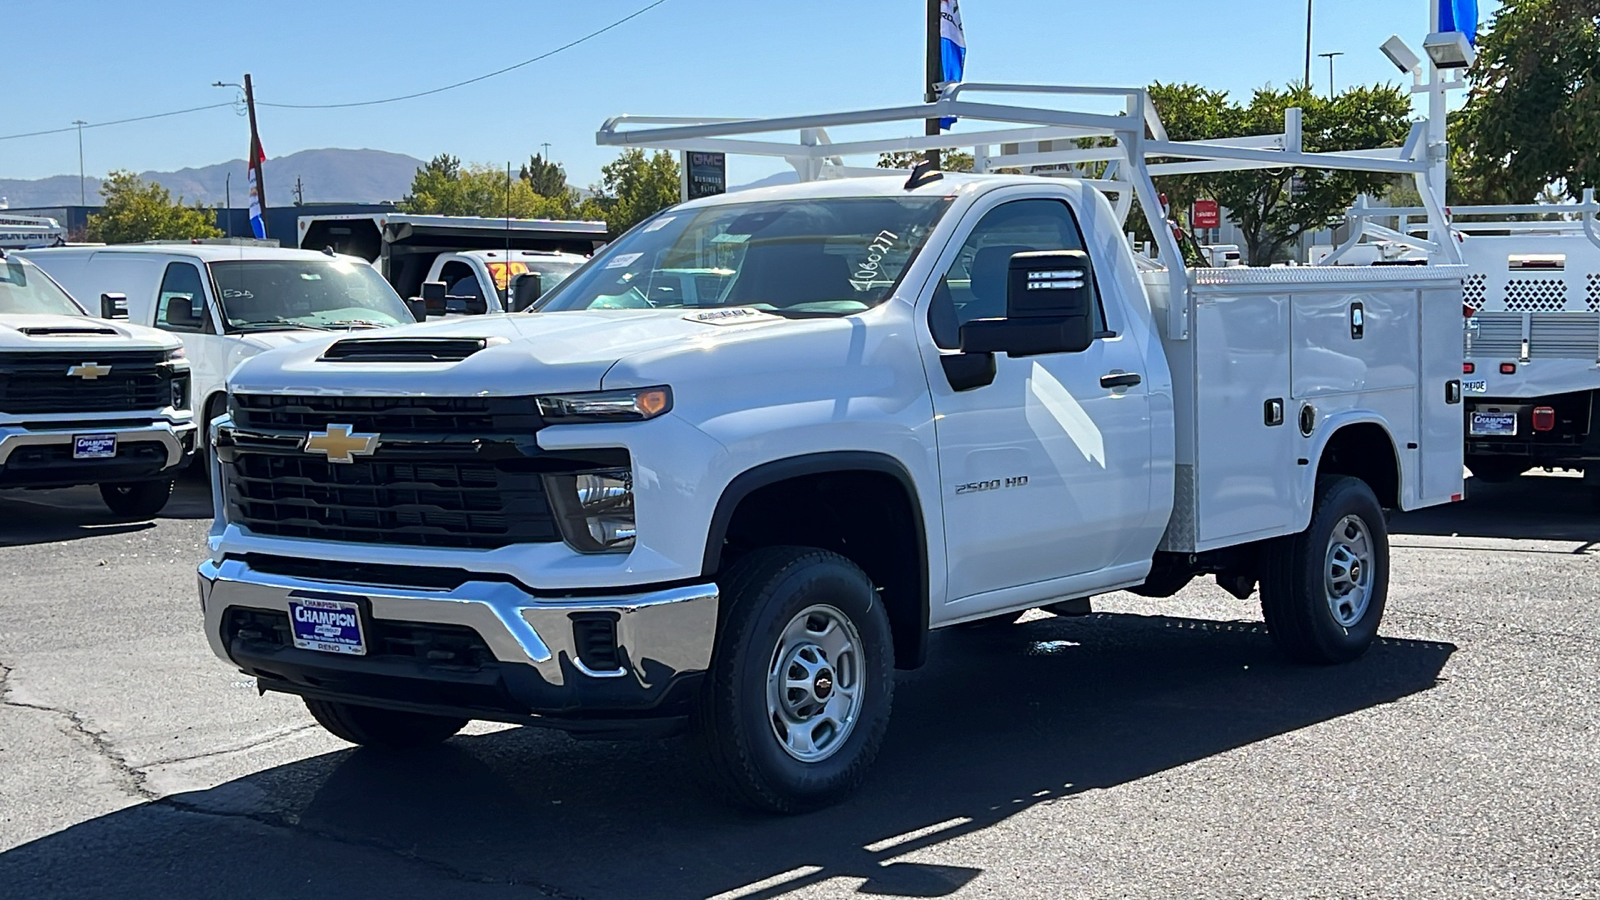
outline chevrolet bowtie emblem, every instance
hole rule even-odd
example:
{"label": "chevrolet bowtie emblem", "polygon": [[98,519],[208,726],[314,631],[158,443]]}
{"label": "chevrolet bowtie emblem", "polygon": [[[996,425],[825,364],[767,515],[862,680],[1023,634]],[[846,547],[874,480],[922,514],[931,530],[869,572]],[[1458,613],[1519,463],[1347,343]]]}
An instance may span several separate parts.
{"label": "chevrolet bowtie emblem", "polygon": [[356,455],[370,455],[376,450],[380,442],[380,434],[352,434],[350,425],[332,424],[322,433],[313,432],[305,439],[304,450],[309,453],[322,453],[333,463],[352,463]]}
{"label": "chevrolet bowtie emblem", "polygon": [[112,366],[102,366],[94,362],[85,362],[67,369],[67,374],[72,377],[77,377],[87,380],[93,380],[109,374],[112,370]]}

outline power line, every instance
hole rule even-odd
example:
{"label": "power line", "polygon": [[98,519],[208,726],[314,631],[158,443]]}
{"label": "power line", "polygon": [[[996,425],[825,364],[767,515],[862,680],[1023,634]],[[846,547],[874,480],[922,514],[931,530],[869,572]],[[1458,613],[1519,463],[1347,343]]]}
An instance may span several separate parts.
{"label": "power line", "polygon": [[259,102],[259,106],[287,109],[335,109],[370,106],[397,102],[437,94],[479,82],[526,66],[545,59],[584,43],[616,28],[669,1],[667,0],[653,0],[655,1],[627,16],[573,41],[537,56],[492,72],[462,81],[437,88],[389,98],[365,101],[329,104],[294,104]]}
{"label": "power line", "polygon": [[[234,101],[220,103],[111,121],[85,124],[80,127],[87,129],[117,125],[187,114],[201,111],[234,106]],[[79,126],[71,125],[66,127],[32,132],[0,136],[0,141],[71,132],[77,130]]]}

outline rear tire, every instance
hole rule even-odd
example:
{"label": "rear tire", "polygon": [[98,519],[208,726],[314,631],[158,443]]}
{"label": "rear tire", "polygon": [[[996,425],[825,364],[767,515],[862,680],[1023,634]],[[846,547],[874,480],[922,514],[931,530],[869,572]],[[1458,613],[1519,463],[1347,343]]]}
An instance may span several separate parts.
{"label": "rear tire", "polygon": [[758,550],[738,561],[718,580],[725,603],[717,647],[692,720],[691,743],[713,788],[730,801],[765,811],[794,814],[840,801],[861,784],[880,747],[887,726],[894,685],[892,633],[882,602],[868,577],[848,559],[829,551],[800,547],[777,547]]}
{"label": "rear tire", "polygon": [[144,482],[100,484],[99,489],[106,506],[115,514],[121,517],[141,519],[153,518],[166,506],[173,492],[175,483],[172,479]]}
{"label": "rear tire", "polygon": [[339,702],[305,698],[304,702],[309,712],[324,729],[345,741],[377,749],[396,750],[415,749],[437,745],[459,732],[467,723],[468,719],[391,710]]}
{"label": "rear tire", "polygon": [[1261,600],[1267,627],[1276,647],[1293,662],[1330,665],[1349,661],[1361,656],[1375,639],[1386,603],[1389,557],[1386,523],[1377,498],[1367,483],[1352,477],[1319,476],[1311,522],[1305,532],[1275,540],[1265,548]]}
{"label": "rear tire", "polygon": [[1474,477],[1480,481],[1491,484],[1507,483],[1520,476],[1533,467],[1530,463],[1513,457],[1486,456],[1488,457],[1468,457],[1465,464]]}

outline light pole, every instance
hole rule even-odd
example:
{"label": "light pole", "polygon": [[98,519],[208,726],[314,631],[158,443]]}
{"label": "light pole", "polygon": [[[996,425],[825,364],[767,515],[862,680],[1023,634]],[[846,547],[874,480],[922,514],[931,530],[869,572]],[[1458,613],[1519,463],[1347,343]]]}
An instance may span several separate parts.
{"label": "light pole", "polygon": [[1303,84],[1306,90],[1310,90],[1311,83],[1312,33],[1312,20],[1313,0],[1307,0],[1306,27],[1305,54],[1305,63]]}
{"label": "light pole", "polygon": [[1334,81],[1334,62],[1335,58],[1345,54],[1342,52],[1328,52],[1317,54],[1320,57],[1327,58],[1329,67],[1330,78],[1329,89],[1329,96],[1330,100],[1334,98],[1335,94]]}
{"label": "light pole", "polygon": [[78,151],[80,166],[80,206],[86,206],[84,163],[82,133],[82,129],[87,123],[82,120],[75,120],[72,124],[77,126],[78,144]]}

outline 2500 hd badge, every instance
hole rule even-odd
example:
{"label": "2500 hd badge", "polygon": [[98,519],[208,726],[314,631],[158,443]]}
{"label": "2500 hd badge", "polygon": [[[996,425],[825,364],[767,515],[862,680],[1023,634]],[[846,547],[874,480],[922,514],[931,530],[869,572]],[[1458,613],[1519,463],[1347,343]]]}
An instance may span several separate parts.
{"label": "2500 hd badge", "polygon": [[956,489],[956,495],[960,495],[984,492],[1007,488],[1022,487],[1028,485],[1029,475],[1020,475],[1000,479],[972,482],[958,485]]}

